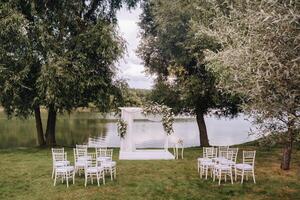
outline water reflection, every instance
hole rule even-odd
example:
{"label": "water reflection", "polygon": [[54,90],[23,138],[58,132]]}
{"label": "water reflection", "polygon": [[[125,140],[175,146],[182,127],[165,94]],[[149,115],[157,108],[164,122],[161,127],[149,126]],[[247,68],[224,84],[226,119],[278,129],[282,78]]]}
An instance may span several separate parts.
{"label": "water reflection", "polygon": [[[70,115],[59,115],[57,121],[56,134],[57,143],[67,146],[72,146],[76,144],[80,144],[86,142],[89,136],[101,136],[105,137],[110,147],[119,147],[120,142],[115,121],[107,120],[103,119],[99,113],[73,113]],[[232,120],[226,119],[225,118],[217,119],[213,117],[207,117],[206,120],[210,143],[213,145],[229,145],[241,143],[253,140],[255,136],[249,137],[248,132],[251,124],[241,116]],[[30,118],[26,120],[17,119],[15,118],[8,120],[3,112],[0,112],[0,148],[35,146],[37,143],[35,129],[35,122],[33,118]],[[160,122],[140,121],[135,121],[134,126],[135,143],[137,148],[158,147],[163,147],[165,134],[164,136],[163,128]],[[174,134],[179,137],[184,139],[185,146],[199,146],[199,139],[198,128],[195,119],[189,119],[187,120],[176,120],[174,124]],[[45,126],[46,113],[42,113],[43,125]]]}

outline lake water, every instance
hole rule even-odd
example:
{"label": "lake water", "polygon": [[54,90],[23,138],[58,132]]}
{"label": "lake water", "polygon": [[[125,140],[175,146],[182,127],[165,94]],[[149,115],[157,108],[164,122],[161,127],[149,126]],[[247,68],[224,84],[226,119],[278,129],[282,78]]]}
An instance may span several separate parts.
{"label": "lake water", "polygon": [[[72,146],[76,144],[81,144],[86,142],[89,136],[104,136],[107,142],[109,147],[119,147],[120,141],[117,131],[116,121],[105,119],[100,113],[90,112],[77,112],[70,115],[59,115],[57,120],[56,133],[57,144],[68,146]],[[254,136],[247,136],[251,125],[242,115],[233,119],[206,117],[206,122],[210,144],[213,145],[230,145],[242,143],[256,139]],[[14,118],[12,119],[7,119],[6,115],[2,112],[0,112],[0,148],[25,147],[36,146],[37,143],[36,138],[35,123],[34,118],[31,118],[24,120]],[[142,121],[135,121],[134,126],[135,133],[136,138],[135,142],[137,148],[159,147],[163,147],[163,141],[164,133],[163,128],[160,122]],[[174,134],[180,138],[183,138],[186,147],[199,146],[199,137],[197,124],[195,119],[191,118],[192,119],[176,119],[174,125]],[[46,113],[42,113],[44,130],[46,123]]]}

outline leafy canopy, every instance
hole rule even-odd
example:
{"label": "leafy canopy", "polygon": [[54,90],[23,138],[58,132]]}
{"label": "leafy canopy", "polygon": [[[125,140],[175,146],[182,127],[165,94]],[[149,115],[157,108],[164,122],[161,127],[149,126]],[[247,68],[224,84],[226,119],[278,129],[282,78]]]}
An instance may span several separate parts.
{"label": "leafy canopy", "polygon": [[207,64],[204,60],[204,50],[209,49],[212,51],[217,51],[222,47],[219,43],[211,37],[198,35],[192,28],[193,21],[200,21],[207,24],[214,15],[208,4],[204,4],[205,8],[200,10],[196,9],[202,3],[197,1],[182,1],[178,0],[172,1],[151,0],[143,2],[143,13],[141,17],[140,27],[142,28],[142,42],[138,51],[140,56],[144,61],[145,66],[148,72],[158,76],[157,81],[153,95],[155,101],[166,104],[173,107],[178,112],[188,112],[205,114],[213,110],[218,110],[218,114],[235,114],[238,110],[238,106],[239,98],[224,91],[219,91],[216,87],[217,80],[215,74],[207,68]]}
{"label": "leafy canopy", "polygon": [[36,105],[52,106],[59,111],[69,110],[81,106],[86,106],[91,102],[103,111],[107,110],[113,101],[113,97],[120,93],[114,83],[116,70],[114,64],[122,55],[125,46],[123,40],[118,35],[116,28],[116,10],[122,7],[123,3],[130,7],[134,6],[138,0],[111,0],[73,1],[30,1],[17,0],[13,1],[1,1],[0,10],[0,92],[0,101],[8,115],[28,116]]}

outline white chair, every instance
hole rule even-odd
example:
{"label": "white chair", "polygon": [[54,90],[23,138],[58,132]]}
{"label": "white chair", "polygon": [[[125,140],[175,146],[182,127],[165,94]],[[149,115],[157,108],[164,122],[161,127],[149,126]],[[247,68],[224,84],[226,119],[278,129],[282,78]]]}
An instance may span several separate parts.
{"label": "white chair", "polygon": [[207,179],[208,173],[209,169],[211,173],[210,173],[212,177],[212,171],[215,164],[212,159],[216,157],[217,151],[217,149],[213,147],[204,147],[203,150],[203,158],[198,158],[198,172],[200,172],[200,177],[201,179],[203,175],[205,172],[205,178]]}
{"label": "white chair", "polygon": [[237,159],[238,152],[238,148],[229,148],[228,152],[227,153],[227,158],[222,160],[220,160],[220,164],[227,165],[232,166],[230,167],[235,167]]}
{"label": "white chair", "polygon": [[112,181],[115,177],[116,179],[116,162],[114,161],[112,161],[113,151],[113,149],[98,149],[97,152],[97,161],[101,162],[101,166],[104,168],[105,172],[110,174]]}
{"label": "white chair", "polygon": [[75,173],[77,173],[78,172],[80,177],[81,173],[82,170],[83,172],[86,164],[87,159],[81,159],[84,157],[80,157],[79,154],[78,154],[76,149],[74,147],[73,151],[74,155],[74,161]]}
{"label": "white chair", "polygon": [[245,175],[247,180],[248,180],[248,176],[249,174],[252,175],[254,183],[256,183],[255,178],[254,168],[255,160],[256,151],[243,151],[243,163],[241,164],[236,164],[235,167],[235,181],[237,180],[237,176],[241,175],[241,184],[243,183],[244,177]]}
{"label": "white chair", "polygon": [[64,148],[53,148],[51,149],[52,153],[52,157],[53,165],[52,176],[50,177],[54,178],[55,169],[58,167],[67,166],[71,163],[67,160],[67,155],[64,151]]}
{"label": "white chair", "polygon": [[219,181],[219,186],[221,183],[222,178],[224,175],[224,179],[226,183],[227,177],[228,176],[229,176],[231,180],[231,184],[233,184],[232,169],[232,167],[228,165],[219,164],[215,164],[217,165],[214,165],[213,174],[213,181],[215,181],[215,177],[217,176]]}
{"label": "white chair", "polygon": [[112,158],[111,157],[107,155],[107,148],[96,148],[96,157],[98,161],[107,161],[105,160],[109,161],[112,161]]}
{"label": "white chair", "polygon": [[85,175],[85,188],[87,185],[88,178],[92,179],[91,180],[92,185],[93,183],[93,178],[95,177],[97,181],[98,186],[100,186],[100,179],[102,179],[104,185],[105,183],[105,178],[104,169],[100,164],[99,166],[99,161],[98,163],[94,157],[93,159],[85,162],[85,169],[84,167]]}
{"label": "white chair", "polygon": [[73,179],[73,184],[75,184],[75,174],[74,167],[72,166],[62,166],[64,167],[60,167],[55,170],[54,187],[56,184],[56,182],[57,178],[61,177],[62,179],[62,184],[64,180],[66,180],[67,186],[68,188],[69,186],[69,180],[70,178]]}
{"label": "white chair", "polygon": [[[67,154],[65,153],[55,153],[55,152],[51,154],[53,154],[54,166],[54,187],[56,184],[57,178],[62,178],[62,184],[65,179],[67,183],[67,187],[69,187],[69,179],[72,178],[73,180],[73,185],[75,182],[75,177],[74,168],[73,166],[69,166],[69,162],[66,162]],[[58,164],[62,162],[62,163],[64,164]],[[63,162],[61,161],[65,161]]]}
{"label": "white chair", "polygon": [[200,166],[201,162],[212,161],[212,159],[216,157],[217,153],[217,149],[213,147],[203,147],[203,157],[199,157],[197,160],[198,168],[197,166],[198,170],[198,174],[200,171]]}
{"label": "white chair", "polygon": [[179,148],[181,148],[181,159],[183,159],[184,151],[184,143],[183,139],[178,139],[173,145],[173,152],[176,159],[180,158],[179,157]]}
{"label": "white chair", "polygon": [[226,183],[227,177],[228,176],[229,176],[231,180],[232,185],[233,183],[232,172],[233,170],[231,165],[226,163],[233,160],[233,151],[220,151],[219,154],[220,157],[219,158],[215,160],[215,164],[213,167],[213,180],[214,182],[216,177],[217,177],[219,181],[219,186],[221,183],[222,178],[224,175],[224,179]]}

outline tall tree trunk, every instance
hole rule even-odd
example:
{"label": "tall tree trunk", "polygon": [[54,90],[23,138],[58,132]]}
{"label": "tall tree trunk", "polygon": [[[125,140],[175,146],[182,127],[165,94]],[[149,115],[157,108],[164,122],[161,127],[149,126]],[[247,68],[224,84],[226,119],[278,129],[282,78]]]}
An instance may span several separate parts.
{"label": "tall tree trunk", "polygon": [[41,117],[40,111],[40,107],[39,106],[35,106],[34,111],[35,117],[36,127],[38,142],[39,146],[45,146],[46,143],[45,142],[43,129]]}
{"label": "tall tree trunk", "polygon": [[48,117],[47,121],[46,136],[46,144],[49,146],[55,146],[56,144],[55,134],[56,120],[56,116],[57,114],[55,108],[54,110],[54,105],[50,105],[48,109]]}
{"label": "tall tree trunk", "polygon": [[292,144],[293,142],[291,141],[289,142],[287,142],[287,145],[286,143],[283,149],[283,152],[281,164],[281,169],[285,170],[289,170],[290,168],[291,159],[292,149]]}
{"label": "tall tree trunk", "polygon": [[290,168],[291,158],[292,152],[292,148],[294,140],[294,126],[295,122],[292,118],[292,120],[289,120],[288,125],[288,130],[287,132],[288,136],[288,140],[287,140],[285,145],[284,145],[282,158],[281,165],[281,169],[285,170],[289,170]]}
{"label": "tall tree trunk", "polygon": [[196,118],[198,126],[200,139],[200,146],[205,147],[209,146],[209,142],[207,132],[206,126],[204,118],[204,114],[202,113],[196,113]]}

